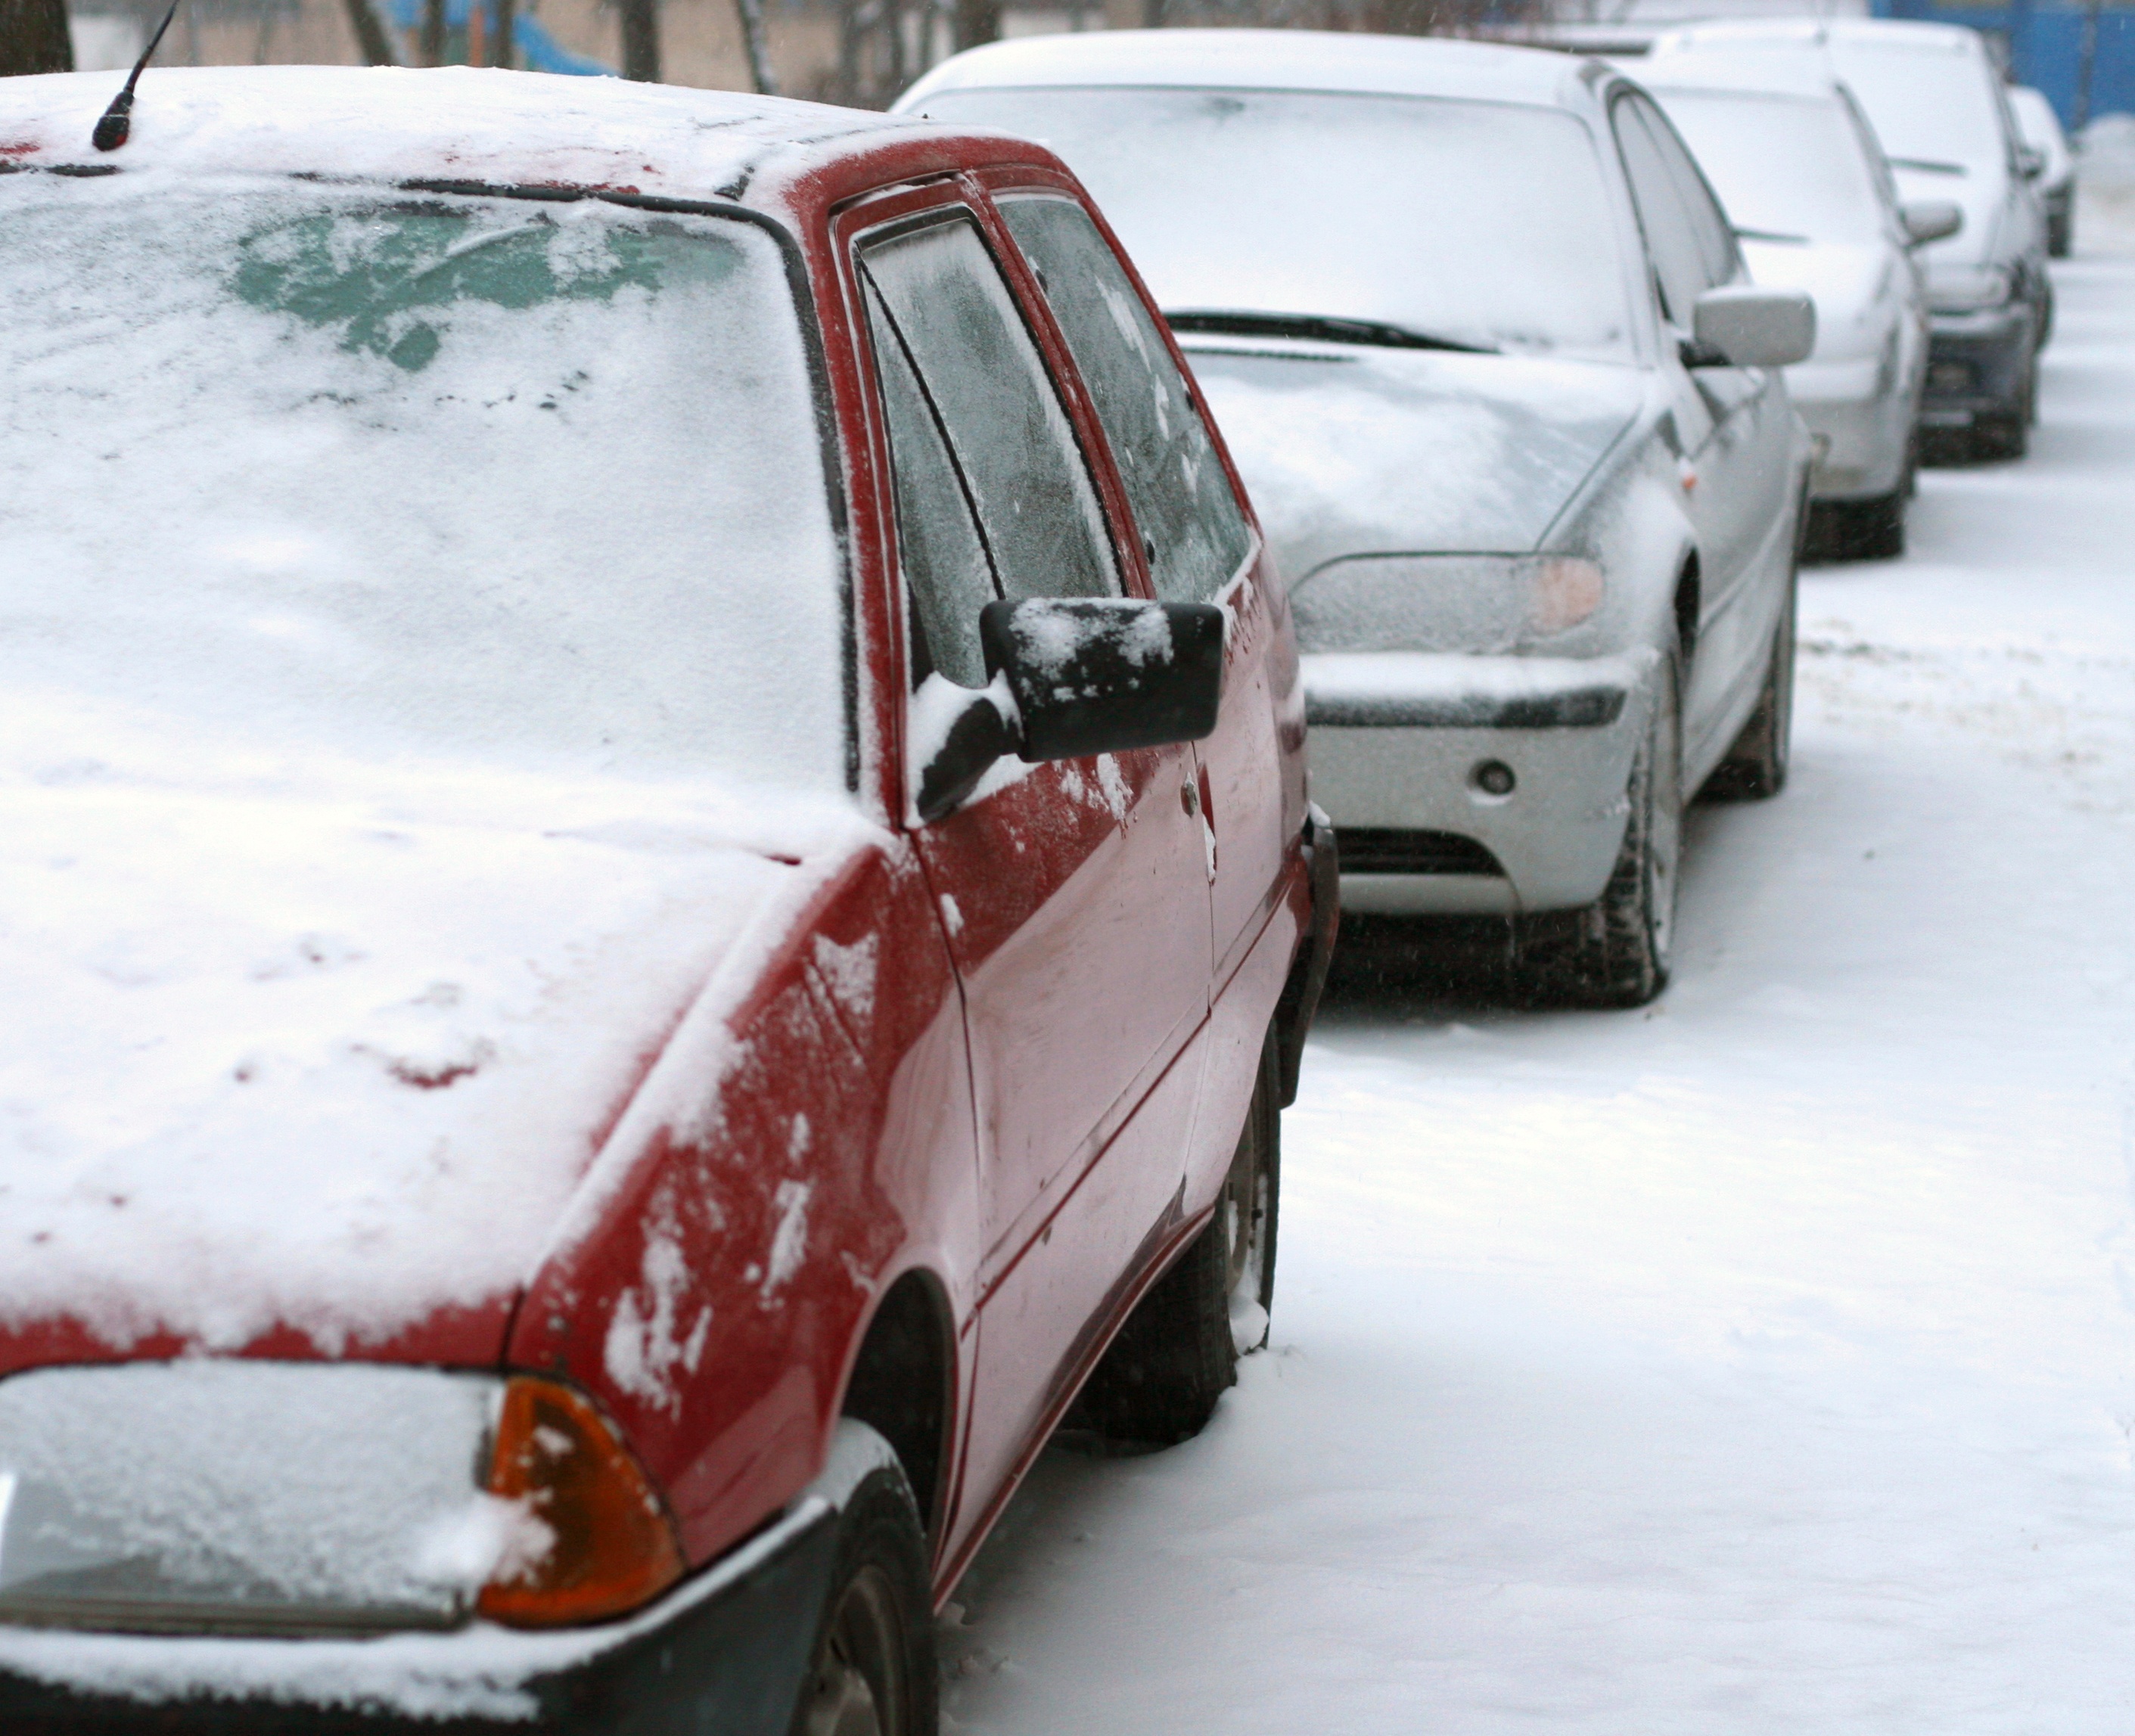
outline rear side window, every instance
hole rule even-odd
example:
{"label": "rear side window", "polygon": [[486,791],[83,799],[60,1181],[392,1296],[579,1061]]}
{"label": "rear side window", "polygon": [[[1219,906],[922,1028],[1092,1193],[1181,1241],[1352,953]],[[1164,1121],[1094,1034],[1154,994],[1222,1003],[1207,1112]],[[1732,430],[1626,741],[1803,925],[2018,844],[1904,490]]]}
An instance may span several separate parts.
{"label": "rear side window", "polygon": [[860,262],[946,438],[949,452],[976,510],[999,586],[1005,597],[1097,597],[1119,594],[1116,571],[1100,505],[1064,411],[1010,293],[969,217],[957,217],[864,244]]}
{"label": "rear side window", "polygon": [[1207,602],[1223,588],[1247,557],[1251,534],[1200,413],[1149,312],[1096,225],[1078,204],[1058,197],[1024,197],[1004,202],[1001,214],[1042,284],[1109,438],[1159,597],[1174,602]]}

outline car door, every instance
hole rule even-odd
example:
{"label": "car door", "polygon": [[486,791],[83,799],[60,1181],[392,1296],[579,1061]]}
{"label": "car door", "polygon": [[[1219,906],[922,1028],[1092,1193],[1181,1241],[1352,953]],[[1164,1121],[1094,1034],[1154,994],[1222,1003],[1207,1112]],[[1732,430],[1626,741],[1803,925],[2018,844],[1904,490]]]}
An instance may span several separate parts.
{"label": "car door", "polygon": [[1217,982],[1223,983],[1251,945],[1285,881],[1277,708],[1270,690],[1272,609],[1250,576],[1258,544],[1190,387],[1147,305],[1090,215],[1068,194],[1025,190],[1001,197],[999,210],[1042,288],[1116,458],[1155,593],[1167,602],[1227,603],[1225,692],[1217,732],[1199,745],[1201,820],[1208,831]]}
{"label": "car door", "polygon": [[1793,554],[1796,456],[1795,419],[1778,370],[1687,365],[1697,296],[1741,276],[1739,253],[1724,215],[1673,128],[1643,94],[1626,92],[1612,102],[1611,118],[1651,261],[1665,337],[1660,365],[1670,380],[1683,460],[1687,506],[1697,534],[1700,559],[1700,619],[1683,700],[1686,767],[1694,775],[1718,751],[1714,742],[1747,707],[1745,684],[1761,665]]}
{"label": "car door", "polygon": [[[1086,1361],[1111,1299],[1180,1222],[1211,966],[1208,885],[1193,755],[1178,746],[1032,766],[1007,761],[957,810],[915,832],[964,994],[980,1150],[983,1234],[977,1381],[966,1440],[967,1501],[951,1535],[969,1533]],[[1071,420],[1029,322],[974,210],[953,203],[859,236],[856,258],[893,471],[906,602],[914,741],[948,689],[984,684],[976,614],[994,597],[1117,595],[1125,563]]]}

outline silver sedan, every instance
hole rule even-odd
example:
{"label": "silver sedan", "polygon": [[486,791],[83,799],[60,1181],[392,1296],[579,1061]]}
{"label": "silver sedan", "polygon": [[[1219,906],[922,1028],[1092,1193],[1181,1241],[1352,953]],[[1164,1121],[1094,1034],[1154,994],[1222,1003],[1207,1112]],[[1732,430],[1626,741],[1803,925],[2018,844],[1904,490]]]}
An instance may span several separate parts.
{"label": "silver sedan", "polygon": [[1658,993],[1668,974],[1685,799],[1707,783],[1747,795],[1774,793],[1785,777],[1794,645],[1794,561],[1810,446],[1779,371],[1810,351],[1814,309],[1804,294],[1750,286],[1732,232],[1687,149],[1648,96],[1600,62],[1473,43],[1356,35],[1199,30],[1019,39],[949,60],[902,99],[903,111],[1029,133],[1059,152],[1093,191],[1179,332],[1282,563],[1305,657],[1313,788],[1342,838],[1344,909],[1419,916],[1492,912],[1511,918],[1523,965],[1547,991],[1584,1004],[1635,1004]]}

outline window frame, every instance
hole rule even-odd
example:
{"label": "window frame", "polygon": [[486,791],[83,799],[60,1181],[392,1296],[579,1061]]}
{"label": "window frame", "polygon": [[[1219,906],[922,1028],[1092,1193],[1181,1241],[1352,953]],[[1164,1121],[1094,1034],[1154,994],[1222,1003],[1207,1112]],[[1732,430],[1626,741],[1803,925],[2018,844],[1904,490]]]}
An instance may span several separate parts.
{"label": "window frame", "polygon": [[[1080,198],[1072,182],[1035,166],[997,165],[990,172],[966,170],[874,189],[841,202],[829,213],[827,266],[841,304],[859,420],[846,462],[856,513],[871,510],[874,548],[879,551],[888,656],[883,660],[889,739],[880,742],[888,814],[901,829],[917,826],[909,752],[913,660],[908,597],[896,520],[895,481],[881,379],[877,367],[859,264],[861,244],[889,232],[965,217],[973,223],[1030,336],[1064,414],[1095,494],[1123,596],[1152,601],[1155,595],[1126,496],[1095,407],[1040,288],[991,201],[990,186],[1043,186]],[[1235,469],[1218,441],[1234,492],[1244,498]],[[1256,558],[1261,533],[1248,510]],[[1117,254],[1117,241],[1099,217],[1100,229]]]}

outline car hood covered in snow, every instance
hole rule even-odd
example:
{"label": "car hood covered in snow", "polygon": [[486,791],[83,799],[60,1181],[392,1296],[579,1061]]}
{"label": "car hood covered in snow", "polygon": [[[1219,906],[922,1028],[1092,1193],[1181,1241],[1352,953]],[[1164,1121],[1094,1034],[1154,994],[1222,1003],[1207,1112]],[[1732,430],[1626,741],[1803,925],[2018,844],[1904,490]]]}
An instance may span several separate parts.
{"label": "car hood covered in snow", "polygon": [[1635,416],[1643,396],[1642,374],[1627,365],[1321,344],[1270,344],[1197,336],[1185,340],[1192,364],[1244,479],[1287,581],[1294,584],[1326,561],[1361,553],[1524,552],[1534,549],[1587,476]]}
{"label": "car hood covered in snow", "polygon": [[[492,1306],[528,1279],[599,1144],[671,1028],[691,1004],[759,960],[825,871],[869,831],[842,803],[560,782],[520,774],[238,757],[110,727],[111,718],[33,716],[18,698],[0,715],[0,955],[12,1035],[0,1076],[0,1335],[68,1330],[119,1352],[152,1343],[230,1351],[293,1329],[329,1354],[384,1341],[447,1310]],[[94,754],[54,750],[88,738]]]}

